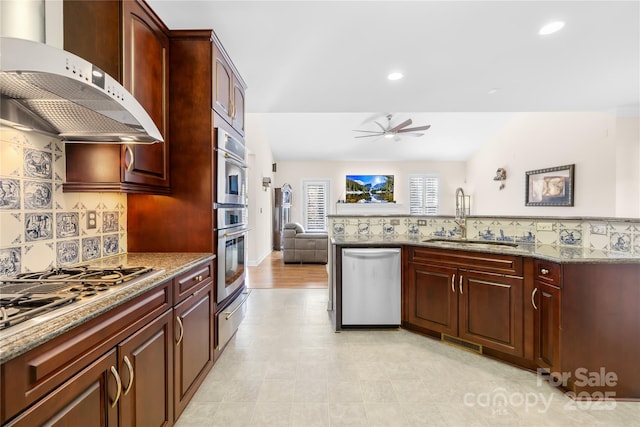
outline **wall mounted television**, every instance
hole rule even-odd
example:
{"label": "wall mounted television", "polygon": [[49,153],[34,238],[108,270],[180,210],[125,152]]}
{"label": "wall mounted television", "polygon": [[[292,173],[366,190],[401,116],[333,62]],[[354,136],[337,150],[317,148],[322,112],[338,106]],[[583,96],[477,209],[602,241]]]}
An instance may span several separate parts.
{"label": "wall mounted television", "polygon": [[345,193],[346,199],[346,203],[390,203],[394,202],[394,175],[346,175],[346,189]]}

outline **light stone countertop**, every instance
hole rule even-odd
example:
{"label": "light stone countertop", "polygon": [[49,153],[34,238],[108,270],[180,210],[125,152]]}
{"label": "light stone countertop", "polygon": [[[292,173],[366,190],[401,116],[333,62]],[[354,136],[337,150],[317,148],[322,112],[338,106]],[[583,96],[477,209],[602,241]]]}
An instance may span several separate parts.
{"label": "light stone countertop", "polygon": [[485,243],[477,240],[478,244],[456,242],[456,239],[445,239],[449,241],[429,242],[430,237],[417,237],[406,235],[392,236],[335,236],[331,238],[331,244],[358,247],[381,246],[399,246],[406,245],[445,249],[460,250],[507,255],[525,256],[560,263],[609,263],[613,264],[628,263],[640,263],[640,259],[638,255],[589,249],[578,247],[524,243],[518,243],[516,247],[512,247],[500,245],[491,245],[489,241]]}
{"label": "light stone countertop", "polygon": [[0,330],[0,364],[16,357],[62,334],[67,331],[92,319],[138,296],[160,284],[188,270],[198,264],[214,259],[215,255],[211,253],[126,253],[83,264],[101,267],[125,265],[152,267],[154,272],[142,280],[135,280],[131,283],[114,287],[115,290],[99,297],[88,299],[68,306],[69,310],[61,309],[52,311],[4,330]]}

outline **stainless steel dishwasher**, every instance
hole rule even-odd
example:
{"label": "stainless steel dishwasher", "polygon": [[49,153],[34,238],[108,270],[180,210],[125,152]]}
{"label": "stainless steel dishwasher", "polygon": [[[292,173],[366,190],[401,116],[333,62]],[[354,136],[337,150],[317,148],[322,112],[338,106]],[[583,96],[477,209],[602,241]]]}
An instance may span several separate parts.
{"label": "stainless steel dishwasher", "polygon": [[398,326],[401,322],[401,248],[342,248],[341,310],[342,318],[342,326]]}

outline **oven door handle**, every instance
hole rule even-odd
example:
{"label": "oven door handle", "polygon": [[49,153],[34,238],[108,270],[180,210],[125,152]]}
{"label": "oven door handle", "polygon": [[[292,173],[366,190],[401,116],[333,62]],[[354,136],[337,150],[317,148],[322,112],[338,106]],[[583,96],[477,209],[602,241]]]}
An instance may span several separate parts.
{"label": "oven door handle", "polygon": [[246,169],[247,169],[247,166],[243,159],[230,153],[223,151],[222,151],[225,161],[232,163],[241,168]]}
{"label": "oven door handle", "polygon": [[222,237],[226,238],[235,236],[247,233],[250,230],[247,228],[243,228],[242,230],[233,232],[224,232],[222,235]]}

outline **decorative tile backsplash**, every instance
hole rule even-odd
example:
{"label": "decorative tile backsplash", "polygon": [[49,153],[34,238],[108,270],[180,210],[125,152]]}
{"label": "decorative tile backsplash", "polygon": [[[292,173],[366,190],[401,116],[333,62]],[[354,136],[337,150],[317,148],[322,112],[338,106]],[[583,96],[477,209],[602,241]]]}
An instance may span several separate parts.
{"label": "decorative tile backsplash", "polygon": [[[103,193],[62,193],[65,174],[64,144],[57,139],[34,133],[21,132],[0,126],[0,276],[8,276],[21,272],[34,271],[91,261],[104,257],[126,252],[126,215],[127,199],[125,194]],[[96,211],[94,228],[88,228],[88,211]]]}
{"label": "decorative tile backsplash", "polygon": [[[493,218],[481,217],[467,217],[467,238],[472,239],[556,245],[571,251],[584,248],[636,255],[640,255],[640,220],[604,219],[521,218],[497,217]],[[344,216],[333,215],[328,218],[330,235],[341,236],[383,236],[411,235],[423,238],[453,238],[459,236],[461,231],[452,217],[387,216],[382,217],[370,216]]]}

